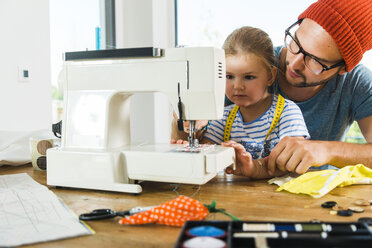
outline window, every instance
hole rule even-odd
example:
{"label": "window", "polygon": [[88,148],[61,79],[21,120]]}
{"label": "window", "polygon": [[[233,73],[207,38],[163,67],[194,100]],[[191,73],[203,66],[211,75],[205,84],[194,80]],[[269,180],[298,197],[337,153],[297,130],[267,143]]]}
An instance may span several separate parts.
{"label": "window", "polygon": [[[221,47],[226,37],[235,29],[246,25],[260,28],[269,34],[273,42],[274,46],[283,45],[284,41],[284,30],[293,23],[304,10],[317,0],[299,0],[295,1],[291,0],[265,0],[261,1],[245,0],[177,0],[177,45],[192,46],[210,46]],[[364,56],[362,63],[372,70],[372,51],[368,51]]]}
{"label": "window", "polygon": [[50,0],[50,23],[51,57],[51,78],[53,94],[53,123],[58,122],[62,116],[62,94],[59,89],[58,84],[58,75],[61,69],[63,62],[63,54],[66,52],[73,51],[92,50],[96,49],[96,28],[100,26],[100,0],[81,0],[77,1],[73,0],[66,0],[62,1],[58,0]]}

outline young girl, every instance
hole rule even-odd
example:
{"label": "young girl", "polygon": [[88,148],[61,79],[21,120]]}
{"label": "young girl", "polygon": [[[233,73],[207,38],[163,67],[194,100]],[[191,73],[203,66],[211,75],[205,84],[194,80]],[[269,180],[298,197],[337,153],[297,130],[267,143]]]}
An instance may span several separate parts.
{"label": "young girl", "polygon": [[[260,29],[249,27],[243,27],[236,30],[228,36],[223,46],[226,57],[226,96],[233,104],[225,107],[223,120],[212,120],[199,143],[214,143],[234,147],[239,159],[245,159],[239,162],[245,166],[238,166],[238,171],[234,171],[230,168],[225,169],[227,173],[231,173],[248,176],[254,178],[265,178],[285,173],[278,171],[273,175],[269,174],[265,158],[280,140],[286,136],[296,136],[309,139],[309,135],[301,111],[297,105],[279,95],[274,95],[269,92],[269,88],[275,80],[277,69],[275,65],[275,59],[272,42],[267,34]],[[181,139],[171,143],[188,143]]]}
{"label": "young girl", "polygon": [[[268,174],[267,165],[263,165],[263,158],[267,157],[279,140],[286,136],[296,136],[310,138],[300,109],[295,103],[280,96],[271,94],[268,89],[274,81],[276,74],[275,59],[272,42],[267,34],[260,29],[249,27],[243,27],[236,30],[228,36],[223,46],[226,57],[226,95],[233,104],[225,107],[223,120],[212,121],[202,139],[202,143],[213,143],[220,144],[229,140],[225,145],[232,146],[238,151],[242,149],[237,143],[241,144],[248,153],[244,155],[252,162],[244,170],[237,173],[256,178],[263,178],[273,176]],[[230,168],[226,172],[233,173]]]}

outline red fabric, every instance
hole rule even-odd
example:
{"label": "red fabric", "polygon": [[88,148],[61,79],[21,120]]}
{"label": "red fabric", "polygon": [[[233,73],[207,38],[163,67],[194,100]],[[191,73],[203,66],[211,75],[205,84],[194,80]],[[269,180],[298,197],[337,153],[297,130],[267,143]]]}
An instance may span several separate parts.
{"label": "red fabric", "polygon": [[362,58],[364,53],[372,48],[372,0],[320,0],[314,3],[299,16],[299,19],[308,18],[316,22],[324,28],[333,38],[338,46],[346,64],[346,70],[349,71],[355,67],[359,63]]}
{"label": "red fabric", "polygon": [[119,220],[119,224],[143,224],[152,223],[168,225],[173,226],[182,226],[186,221],[191,220],[201,220],[208,216],[209,212],[207,208],[197,200],[184,196],[180,196],[175,199],[164,203],[159,206],[144,212],[138,213],[134,215],[127,217],[123,218]]}

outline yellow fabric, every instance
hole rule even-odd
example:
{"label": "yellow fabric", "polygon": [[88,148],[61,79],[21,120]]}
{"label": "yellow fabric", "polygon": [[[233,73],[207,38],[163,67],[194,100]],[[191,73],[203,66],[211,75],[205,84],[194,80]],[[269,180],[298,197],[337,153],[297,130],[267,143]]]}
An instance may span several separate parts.
{"label": "yellow fabric", "polygon": [[361,164],[356,165],[348,166],[342,168],[338,170],[325,170],[310,172],[304,174],[284,184],[277,189],[277,191],[285,190],[294,193],[298,193],[307,194],[315,198],[319,198],[323,196],[332,190],[337,187],[342,187],[354,184],[372,184],[372,170],[368,168]]}

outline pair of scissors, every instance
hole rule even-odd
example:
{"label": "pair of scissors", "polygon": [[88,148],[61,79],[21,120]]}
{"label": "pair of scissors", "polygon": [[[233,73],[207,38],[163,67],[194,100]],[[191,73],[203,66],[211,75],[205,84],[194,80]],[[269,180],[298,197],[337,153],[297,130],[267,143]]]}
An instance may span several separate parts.
{"label": "pair of scissors", "polygon": [[143,212],[155,207],[156,206],[152,206],[148,207],[136,207],[129,210],[123,211],[116,211],[109,209],[96,209],[88,213],[80,214],[79,219],[84,221],[97,220],[112,218],[119,216],[123,217],[132,215],[141,212]]}

